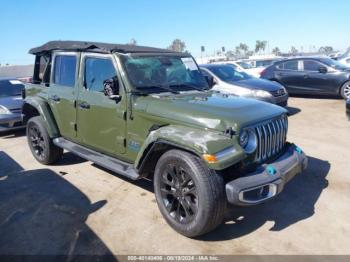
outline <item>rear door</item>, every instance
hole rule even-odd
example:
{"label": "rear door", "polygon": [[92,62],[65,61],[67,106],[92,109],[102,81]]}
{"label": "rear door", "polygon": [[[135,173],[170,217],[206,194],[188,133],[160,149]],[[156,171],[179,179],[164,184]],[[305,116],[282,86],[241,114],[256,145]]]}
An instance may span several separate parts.
{"label": "rear door", "polygon": [[275,70],[275,78],[287,88],[288,92],[293,93],[302,93],[304,88],[304,75],[302,71],[300,70],[301,68],[301,61],[297,60],[291,60],[280,64],[276,65]]}
{"label": "rear door", "polygon": [[126,122],[125,118],[126,106],[126,97],[122,95],[123,89],[120,87],[120,93],[122,97],[121,101],[117,102],[111,99],[104,94],[104,81],[112,78],[116,76],[120,79],[117,72],[117,67],[113,56],[100,54],[88,53],[82,53],[80,75],[82,76],[80,80],[81,84],[79,90],[79,94],[77,102],[77,121],[79,141],[86,146],[98,151],[111,155],[125,152]]}
{"label": "rear door", "polygon": [[79,54],[72,52],[56,52],[53,57],[53,63],[50,86],[48,93],[49,102],[61,134],[64,137],[71,140],[75,140],[76,136],[76,111],[75,104],[77,91],[76,88],[77,71],[79,58]]}

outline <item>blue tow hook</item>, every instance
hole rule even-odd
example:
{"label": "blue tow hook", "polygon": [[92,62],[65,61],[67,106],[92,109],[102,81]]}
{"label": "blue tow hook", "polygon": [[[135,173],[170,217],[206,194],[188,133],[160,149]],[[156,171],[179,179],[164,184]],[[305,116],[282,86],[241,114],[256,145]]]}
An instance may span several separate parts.
{"label": "blue tow hook", "polygon": [[266,171],[267,169],[268,174],[274,176],[277,172],[277,171],[272,165],[268,165],[270,166],[267,166]]}
{"label": "blue tow hook", "polygon": [[303,152],[301,148],[300,147],[296,147],[295,150],[300,156]]}

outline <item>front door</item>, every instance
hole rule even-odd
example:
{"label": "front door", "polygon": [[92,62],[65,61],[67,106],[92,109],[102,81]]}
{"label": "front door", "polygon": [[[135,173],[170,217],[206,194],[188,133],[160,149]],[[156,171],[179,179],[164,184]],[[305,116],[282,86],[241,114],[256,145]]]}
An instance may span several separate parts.
{"label": "front door", "polygon": [[79,58],[78,53],[56,53],[53,58],[53,67],[51,75],[51,81],[48,93],[49,103],[53,113],[61,135],[67,139],[74,140],[76,136],[76,110],[75,106],[76,92],[77,66]]}
{"label": "front door", "polygon": [[80,73],[82,77],[77,103],[77,115],[78,137],[79,141],[86,146],[104,153],[112,155],[125,152],[125,143],[126,121],[124,118],[126,107],[125,97],[123,95],[121,101],[117,102],[111,99],[104,94],[104,81],[117,76],[116,65],[112,56],[99,54],[87,54],[82,54],[81,65],[81,69]]}
{"label": "front door", "polygon": [[[305,59],[303,62],[303,69],[305,77],[305,84],[306,88],[308,88],[310,92],[317,94],[338,94],[338,89],[335,83],[336,83],[334,77],[337,77],[337,74],[333,72],[331,68],[317,61]],[[328,72],[320,72],[320,67],[328,68]]]}

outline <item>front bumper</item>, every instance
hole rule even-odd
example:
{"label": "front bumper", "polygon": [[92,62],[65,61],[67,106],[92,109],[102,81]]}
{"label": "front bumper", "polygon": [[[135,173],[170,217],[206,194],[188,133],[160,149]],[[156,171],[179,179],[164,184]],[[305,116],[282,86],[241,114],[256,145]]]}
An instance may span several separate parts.
{"label": "front bumper", "polygon": [[263,164],[254,172],[234,180],[226,184],[226,193],[227,199],[230,204],[244,206],[260,204],[276,196],[283,191],[285,185],[296,175],[306,169],[308,162],[306,155],[299,148],[294,145],[289,145],[289,147],[281,157],[269,164]]}
{"label": "front bumper", "polygon": [[13,130],[23,128],[24,126],[22,120],[22,115],[20,114],[0,114],[0,132]]}

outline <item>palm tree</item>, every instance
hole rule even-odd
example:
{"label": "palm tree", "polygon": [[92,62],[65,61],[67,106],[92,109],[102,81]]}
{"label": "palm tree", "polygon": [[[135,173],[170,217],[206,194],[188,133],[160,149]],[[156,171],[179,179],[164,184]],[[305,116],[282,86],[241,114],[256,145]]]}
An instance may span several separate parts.
{"label": "palm tree", "polygon": [[272,51],[273,54],[277,56],[279,56],[281,53],[280,49],[277,47],[275,47]]}
{"label": "palm tree", "polygon": [[185,42],[179,39],[175,39],[167,49],[179,52],[184,52],[184,51],[186,47],[186,46]]}

